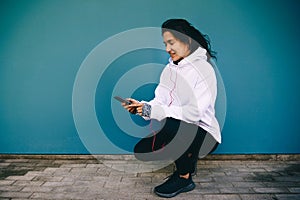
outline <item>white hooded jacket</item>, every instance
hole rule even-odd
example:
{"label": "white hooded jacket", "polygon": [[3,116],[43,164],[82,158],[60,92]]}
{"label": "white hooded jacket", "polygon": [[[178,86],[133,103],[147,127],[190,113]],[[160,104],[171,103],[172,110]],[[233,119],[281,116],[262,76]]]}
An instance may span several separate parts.
{"label": "white hooded jacket", "polygon": [[200,126],[202,128],[212,135],[218,143],[221,143],[221,135],[219,125],[215,115],[215,104],[217,93],[217,82],[215,72],[211,64],[207,61],[206,50],[200,47],[198,49],[175,65],[171,58],[161,74],[160,81],[155,91],[155,98],[149,102],[143,101],[151,106],[151,113],[150,118],[155,119],[160,121],[165,118],[170,117]]}

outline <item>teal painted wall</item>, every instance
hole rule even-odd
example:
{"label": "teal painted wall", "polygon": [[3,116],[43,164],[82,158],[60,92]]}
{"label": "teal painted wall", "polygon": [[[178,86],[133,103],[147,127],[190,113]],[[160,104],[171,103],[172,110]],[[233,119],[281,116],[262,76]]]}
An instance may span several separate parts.
{"label": "teal painted wall", "polygon": [[[167,56],[162,50],[148,49],[134,51],[120,57],[109,66],[99,81],[95,96],[95,108],[99,122],[105,125],[105,134],[98,140],[91,135],[87,142],[83,133],[79,133],[75,127],[73,98],[74,84],[80,68],[90,53],[102,42],[115,35],[135,28],[150,27],[158,27],[168,18],[185,18],[211,38],[213,49],[218,52],[217,65],[226,90],[226,120],[222,131],[223,141],[216,153],[247,153],[300,153],[299,140],[300,142],[299,109],[300,64],[298,56],[300,41],[299,15],[300,1],[242,0],[232,0],[158,1],[141,1],[51,0],[22,1],[12,0],[1,0],[0,5],[0,153],[75,154],[85,154],[93,151],[99,153],[123,153],[134,144],[134,140],[118,137],[123,134],[105,114],[116,103],[109,101],[117,81],[134,66],[146,63],[166,63]],[[144,84],[131,95],[138,97],[150,98],[155,84]],[[133,117],[127,124],[133,123],[133,129],[148,131],[142,121]],[[113,139],[126,147],[115,148],[106,136],[111,129],[114,134]],[[113,107],[117,113],[116,118],[123,116],[124,112],[121,108]],[[156,80],[159,73],[155,72],[149,76]],[[126,70],[116,68],[121,65],[126,66]],[[162,42],[159,34],[156,42]]]}

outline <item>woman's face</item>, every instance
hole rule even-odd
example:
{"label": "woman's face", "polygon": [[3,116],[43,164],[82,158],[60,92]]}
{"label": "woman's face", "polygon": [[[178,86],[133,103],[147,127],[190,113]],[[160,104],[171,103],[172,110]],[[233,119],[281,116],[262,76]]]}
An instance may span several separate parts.
{"label": "woman's face", "polygon": [[174,37],[174,36],[171,32],[167,31],[166,30],[163,34],[163,39],[166,49],[166,50],[170,55],[173,61],[176,61],[182,58],[183,58],[187,57],[190,54],[189,45],[186,44]]}

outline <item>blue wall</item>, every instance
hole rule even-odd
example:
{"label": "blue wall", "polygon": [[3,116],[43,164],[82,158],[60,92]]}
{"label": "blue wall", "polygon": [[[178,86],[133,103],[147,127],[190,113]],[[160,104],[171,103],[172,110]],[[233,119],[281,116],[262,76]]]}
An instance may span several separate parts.
{"label": "blue wall", "polygon": [[[122,56],[109,65],[102,75],[95,92],[95,108],[104,136],[85,134],[76,130],[74,119],[74,84],[80,68],[99,44],[112,36],[134,28],[149,27],[158,27],[168,18],[185,18],[205,33],[209,34],[213,47],[218,53],[217,65],[226,90],[226,119],[222,133],[223,141],[216,153],[300,153],[300,145],[299,107],[300,65],[298,55],[300,42],[299,13],[299,1],[263,0],[230,0],[158,1],[125,1],[67,0],[5,1],[1,0],[0,5],[0,153],[85,154],[90,152],[103,153],[124,153],[136,141],[124,136],[113,121],[113,117],[120,119],[124,115],[128,116],[111,98],[116,82],[134,66],[150,63],[166,64],[167,55],[163,51],[153,48],[130,52]],[[155,83],[142,85],[129,96],[151,98]],[[133,129],[148,131],[146,123],[132,117],[124,119],[126,124],[130,124]],[[147,75],[157,80],[159,71]],[[110,130],[113,135],[114,145],[109,142]],[[158,33],[156,41],[161,45],[162,40]],[[113,116],[109,114],[112,110],[117,114]],[[118,65],[126,67],[118,69]]]}

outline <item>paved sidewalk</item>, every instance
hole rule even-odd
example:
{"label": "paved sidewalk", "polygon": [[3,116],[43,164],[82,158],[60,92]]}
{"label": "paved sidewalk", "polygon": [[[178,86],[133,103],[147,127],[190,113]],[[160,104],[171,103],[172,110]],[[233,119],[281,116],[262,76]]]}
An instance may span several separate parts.
{"label": "paved sidewalk", "polygon": [[[70,159],[68,156],[56,158],[38,157],[4,158],[0,156],[0,199],[110,199],[162,199],[153,194],[152,189],[157,185],[163,182],[165,177],[172,173],[174,166],[170,165],[161,169],[150,172],[142,172],[128,173],[125,171],[130,170],[140,169],[140,165],[136,160],[129,156],[111,156],[110,159],[105,158],[97,160],[90,157],[88,158]],[[296,199],[300,199],[300,161],[298,158],[292,161],[274,160],[225,160],[207,159],[198,161],[198,174],[194,179],[196,186],[195,190],[188,193],[180,194],[173,199],[188,199],[237,200],[268,199],[273,200]],[[123,171],[115,170],[117,169],[124,169]]]}

